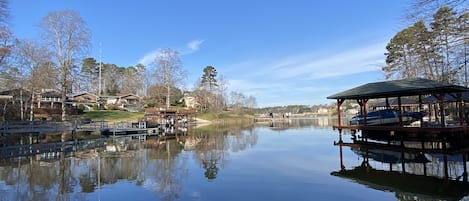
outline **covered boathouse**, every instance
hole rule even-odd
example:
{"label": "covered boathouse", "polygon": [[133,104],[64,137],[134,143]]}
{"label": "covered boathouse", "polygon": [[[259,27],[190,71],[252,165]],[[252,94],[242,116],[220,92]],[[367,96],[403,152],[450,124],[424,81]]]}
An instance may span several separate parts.
{"label": "covered boathouse", "polygon": [[[326,97],[329,99],[336,99],[337,103],[338,125],[334,126],[334,129],[350,129],[355,131],[359,130],[366,133],[390,136],[394,136],[395,134],[418,137],[427,137],[431,135],[438,138],[446,138],[446,135],[457,135],[460,137],[468,133],[468,126],[465,120],[468,116],[464,114],[463,98],[464,92],[469,92],[469,88],[456,85],[448,84],[426,79],[417,78],[415,79],[408,79],[378,82],[365,84],[333,95]],[[390,126],[371,126],[367,125],[367,102],[371,99],[385,99],[387,104],[390,98],[397,98],[398,105],[397,108],[402,113],[402,107],[401,98],[406,97],[412,97],[418,100],[418,109],[423,111],[423,98],[433,97],[437,100],[435,103],[439,114],[445,114],[445,99],[449,94],[452,98],[455,105],[458,111],[455,119],[458,122],[452,125],[448,125],[445,119],[445,115],[440,115],[437,125],[432,122],[424,122],[422,117],[418,126],[404,126],[402,119],[402,115],[399,115],[399,124]],[[363,123],[355,126],[346,125],[342,125],[341,120],[341,106],[345,100],[355,100],[360,106],[360,112],[363,116]]]}

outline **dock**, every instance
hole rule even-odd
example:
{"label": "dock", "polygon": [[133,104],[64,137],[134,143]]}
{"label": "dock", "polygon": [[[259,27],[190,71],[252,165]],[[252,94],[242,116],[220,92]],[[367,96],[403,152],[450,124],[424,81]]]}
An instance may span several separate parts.
{"label": "dock", "polygon": [[[113,141],[125,138],[145,140],[150,137],[154,137],[164,139],[174,138],[179,135],[183,135],[187,134],[187,126],[184,122],[178,121],[168,122],[168,124],[159,124],[148,126],[148,121],[130,122],[120,122],[94,121],[86,121],[77,120],[66,122],[40,121],[6,121],[0,124],[0,159],[4,158],[25,157],[42,154],[49,155],[54,155],[106,146],[109,139]],[[99,132],[100,138],[92,140],[81,140],[77,139],[77,132]],[[60,135],[60,137],[54,139],[54,135]],[[185,113],[177,113],[179,114],[188,115]]]}
{"label": "dock", "polygon": [[83,140],[77,140],[62,142],[39,143],[35,144],[11,145],[13,146],[0,147],[0,158],[26,157],[31,156],[42,154],[51,155],[57,155],[61,153],[65,153],[84,150],[96,148],[106,146],[108,139],[104,138],[97,138],[99,139]]}
{"label": "dock", "polygon": [[[338,147],[340,169],[333,171],[331,175],[353,181],[371,188],[393,192],[418,200],[432,198],[436,200],[460,200],[469,193],[469,180],[467,166],[469,147],[469,139],[465,133],[465,126],[437,128],[399,127],[370,126],[357,128],[362,129],[360,133],[351,134],[351,138],[344,138],[343,129],[352,127],[346,127],[338,129],[339,137],[338,141],[334,141],[334,146]],[[358,156],[361,165],[346,166],[349,161],[344,161],[343,155],[345,147]],[[394,130],[394,134],[389,133]]]}
{"label": "dock", "polygon": [[148,132],[147,125],[145,121],[142,121],[138,122],[115,122],[111,128],[104,129],[102,132],[103,135],[114,135],[112,136],[120,135],[139,134],[144,134]]}
{"label": "dock", "polygon": [[0,134],[4,135],[13,134],[41,134],[54,132],[77,131],[89,131],[87,132],[98,131],[108,128],[108,122],[104,121],[81,121],[75,120],[77,121],[66,122],[44,121],[6,121],[1,124],[0,130]]}
{"label": "dock", "polygon": [[[419,79],[407,79],[378,82],[365,84],[327,97],[329,99],[337,99],[337,110],[338,124],[332,128],[339,130],[346,129],[355,132],[360,131],[364,137],[380,135],[385,136],[391,139],[406,137],[423,138],[432,138],[442,140],[447,139],[448,137],[461,139],[469,137],[469,130],[467,122],[467,114],[465,118],[463,103],[464,95],[469,93],[469,88],[457,85],[447,84],[431,80],[417,78]],[[405,126],[402,120],[402,115],[399,115],[399,123],[393,126],[377,125],[371,126],[367,125],[367,120],[366,115],[368,111],[367,102],[373,99],[385,99],[385,109],[397,109],[401,114],[407,111],[408,107],[404,108],[402,102],[402,98],[412,98],[419,101],[414,109],[418,112],[428,112],[429,116],[427,121],[421,118],[418,125],[414,126]],[[356,126],[342,125],[341,120],[341,106],[347,100],[353,100],[357,102],[360,107],[360,114],[364,115],[363,124]],[[451,104],[457,108],[457,112],[454,115],[454,121],[449,123],[446,115],[446,110],[449,100],[444,100],[447,96],[452,97]],[[389,103],[389,98],[397,98],[397,106],[391,106]],[[424,97],[434,100],[434,102],[423,102]],[[428,111],[424,111],[423,104],[428,104]],[[429,122],[432,118],[432,112],[434,122]]]}

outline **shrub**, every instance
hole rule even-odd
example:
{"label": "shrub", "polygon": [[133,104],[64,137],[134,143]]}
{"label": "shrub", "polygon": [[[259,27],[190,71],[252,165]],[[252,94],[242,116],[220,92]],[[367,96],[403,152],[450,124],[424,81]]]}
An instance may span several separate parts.
{"label": "shrub", "polygon": [[80,104],[77,106],[78,114],[83,114],[84,109],[85,111],[85,106],[82,104]]}

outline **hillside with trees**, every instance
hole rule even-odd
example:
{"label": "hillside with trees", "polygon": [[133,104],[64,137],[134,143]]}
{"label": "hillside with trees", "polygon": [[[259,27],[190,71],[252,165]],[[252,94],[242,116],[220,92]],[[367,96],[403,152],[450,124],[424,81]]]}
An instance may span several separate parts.
{"label": "hillside with trees", "polygon": [[161,48],[148,66],[137,64],[133,66],[121,66],[110,61],[102,61],[101,57],[97,58],[90,57],[92,31],[79,13],[73,10],[52,11],[38,21],[38,38],[28,39],[16,38],[11,31],[9,21],[10,17],[9,0],[0,0],[0,91],[18,90],[19,92],[14,99],[1,99],[1,116],[8,119],[33,120],[36,96],[46,90],[54,90],[60,93],[62,120],[66,120],[67,95],[86,92],[99,96],[114,96],[132,94],[142,97],[145,107],[160,107],[185,106],[185,95],[190,94],[198,104],[194,105],[199,111],[208,112],[218,112],[230,110],[237,112],[244,112],[246,107],[252,108],[256,106],[255,98],[238,92],[227,92],[228,82],[224,76],[217,74],[215,67],[205,68],[200,80],[195,86],[193,91],[186,91],[182,88],[187,78],[187,73],[180,59],[180,53],[169,48]]}
{"label": "hillside with trees", "polygon": [[382,69],[387,79],[423,78],[440,81],[446,83],[468,86],[468,66],[469,55],[468,51],[469,45],[469,15],[466,1],[452,0],[445,1],[446,6],[438,6],[441,1],[425,0],[419,0],[414,3],[413,11],[409,15],[408,21],[414,21],[416,22],[395,34],[386,47],[386,64]]}

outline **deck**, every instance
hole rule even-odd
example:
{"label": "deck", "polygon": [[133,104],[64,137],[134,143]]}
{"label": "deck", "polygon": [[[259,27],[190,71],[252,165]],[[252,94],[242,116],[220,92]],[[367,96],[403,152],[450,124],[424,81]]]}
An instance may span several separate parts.
{"label": "deck", "polygon": [[333,126],[334,129],[343,130],[343,129],[350,130],[354,133],[361,131],[363,137],[376,138],[380,139],[393,140],[397,140],[406,139],[415,141],[419,141],[423,139],[427,140],[440,141],[444,141],[451,140],[456,141],[458,140],[469,139],[469,127],[466,125],[456,125],[458,126],[436,127],[421,127],[399,126]]}
{"label": "deck", "polygon": [[[385,81],[365,84],[327,97],[329,99],[337,99],[337,113],[339,125],[333,128],[340,130],[345,129],[352,130],[352,132],[361,131],[365,138],[370,135],[379,136],[386,136],[390,138],[400,138],[404,137],[413,138],[433,138],[443,140],[451,136],[455,140],[468,137],[468,127],[464,122],[468,118],[464,116],[463,95],[469,93],[469,88],[461,86],[444,83],[432,80],[416,78],[417,79],[409,79]],[[438,119],[439,125],[436,126],[424,124],[422,117],[420,117],[421,126],[413,127],[405,126],[401,115],[399,115],[399,126],[367,126],[367,114],[370,107],[367,107],[367,102],[372,99],[385,99],[384,107],[387,109],[396,109],[401,113],[409,111],[423,112],[429,115],[429,119]],[[363,126],[341,126],[341,105],[347,100],[356,101],[360,108],[359,113],[363,115]],[[448,114],[446,112],[448,102],[452,102],[452,106],[458,109],[451,114],[454,119],[460,121],[455,125],[448,126],[447,118]],[[404,98],[413,98],[416,102],[414,108],[410,108],[404,109],[403,104]],[[389,98],[396,98],[397,105],[390,105]],[[445,100],[444,96],[449,96],[453,98],[452,100]],[[425,110],[424,105],[429,105]]]}

